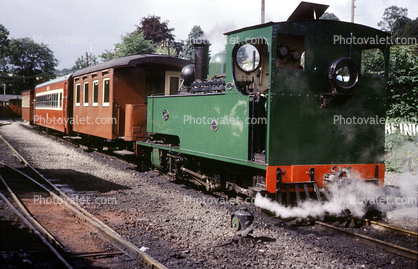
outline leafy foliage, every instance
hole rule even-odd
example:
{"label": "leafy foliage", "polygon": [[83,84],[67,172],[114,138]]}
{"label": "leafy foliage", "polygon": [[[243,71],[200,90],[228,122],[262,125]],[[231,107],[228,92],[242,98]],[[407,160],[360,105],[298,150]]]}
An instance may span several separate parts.
{"label": "leafy foliage", "polygon": [[409,172],[417,171],[418,167],[418,140],[399,133],[394,133],[392,134],[386,134],[385,141],[385,163],[386,171],[394,172],[398,172],[411,171]]}
{"label": "leafy foliage", "polygon": [[378,27],[380,27],[382,31],[391,32],[392,32],[393,28],[393,24],[400,18],[405,17],[408,15],[408,9],[406,8],[399,7],[395,6],[391,6],[387,8],[386,8],[383,15],[382,19],[383,20],[378,23]]}
{"label": "leafy foliage", "polygon": [[192,41],[198,38],[204,34],[204,32],[201,28],[200,26],[194,26],[191,30],[186,41],[185,42],[183,53],[183,57],[184,59],[194,61],[194,48],[192,44]]}
{"label": "leafy foliage", "polygon": [[133,32],[122,37],[122,42],[115,45],[116,52],[114,52],[107,50],[99,56],[104,61],[108,61],[114,58],[122,57],[127,55],[136,54],[145,54],[154,52],[153,43],[151,40],[146,40],[144,34],[137,32]]}
{"label": "leafy foliage", "polygon": [[170,32],[174,31],[174,28],[168,28],[168,21],[160,22],[161,17],[153,15],[148,15],[148,17],[143,17],[140,24],[137,28],[136,32],[144,34],[146,40],[151,40],[155,43],[159,43],[163,41],[167,41],[172,42],[174,41],[174,35]]}
{"label": "leafy foliage", "polygon": [[414,20],[411,19],[406,17],[402,17],[395,21],[392,28],[392,37],[395,41],[398,38],[415,38],[415,42],[417,42],[418,38],[418,17]]}
{"label": "leafy foliage", "polygon": [[[418,57],[414,52],[414,46],[392,46],[390,52],[388,82],[387,87],[388,93],[387,104],[388,108],[386,114],[389,119],[387,124],[393,124],[398,125],[404,123],[418,124]],[[386,134],[385,141],[385,161],[386,171],[394,172],[413,171],[417,171],[418,167],[418,141],[417,137],[412,137],[396,132],[391,134]],[[372,73],[384,73],[384,61],[383,54],[377,50],[366,51],[365,62],[365,71]]]}
{"label": "leafy foliage", "polygon": [[318,19],[329,20],[333,20],[340,21],[340,20],[334,13],[326,12]]}
{"label": "leafy foliage", "polygon": [[169,54],[171,56],[175,57],[179,57],[179,53],[177,48],[175,47],[168,47],[169,51],[167,53],[167,46],[162,44],[160,45],[155,46],[154,51],[154,53],[159,54]]}
{"label": "leafy foliage", "polygon": [[[75,64],[71,69],[72,72],[74,72],[81,69],[98,64],[97,56],[94,55],[90,53],[86,56],[88,57],[84,57],[84,55],[83,55],[76,60]],[[87,61],[86,59],[87,58]]]}
{"label": "leafy foliage", "polygon": [[[414,46],[392,46],[390,52],[389,69],[387,89],[388,93],[387,102],[387,114],[388,120],[387,124],[393,124],[398,125],[403,123],[418,124],[418,57],[414,52]],[[390,134],[386,134],[385,141],[385,161],[386,171],[394,172],[413,171],[417,171],[418,167],[418,137],[412,137],[396,132]],[[384,59],[383,54],[377,50],[367,50],[365,57],[365,71],[371,73],[378,73],[382,74],[384,71]]]}
{"label": "leafy foliage", "polygon": [[[6,63],[7,50],[10,40],[8,39],[9,33],[8,31],[4,26],[0,24],[0,81],[6,80],[8,79],[6,69],[7,61]],[[4,84],[0,84],[1,88]]]}
{"label": "leafy foliage", "polygon": [[154,15],[148,15],[148,17],[143,17],[140,23],[135,31],[122,37],[122,42],[115,45],[115,51],[107,50],[99,56],[104,61],[108,61],[115,58],[133,54],[145,54],[149,53],[168,54],[171,56],[178,57],[182,54],[182,43],[174,41],[174,35],[172,34],[173,28],[168,28],[168,21],[160,22],[161,18]]}
{"label": "leafy foliage", "polygon": [[392,118],[397,117],[408,117],[410,118],[418,116],[418,56],[414,52],[414,46],[395,46],[391,48],[390,66],[388,88],[388,107],[387,116]]}
{"label": "leafy foliage", "polygon": [[4,71],[6,63],[5,60],[7,49],[9,45],[10,40],[8,39],[9,33],[7,29],[2,25],[0,23],[0,72]]}
{"label": "leafy foliage", "polygon": [[[401,117],[406,118],[411,118],[418,117],[418,56],[414,53],[416,48],[412,45],[407,46],[392,46],[390,52],[389,71],[387,88],[388,92],[387,106],[388,104],[387,116],[391,118],[397,118]],[[378,52],[377,50],[366,51],[365,62],[365,68],[366,72],[375,73],[383,73],[384,69],[384,61],[383,54]]]}
{"label": "leafy foliage", "polygon": [[58,65],[58,61],[54,56],[52,51],[44,44],[38,44],[29,38],[21,38],[17,39],[11,39],[7,54],[8,55],[7,60],[8,71],[13,75],[11,83],[12,91],[17,94],[25,90],[34,88],[39,83],[49,80],[51,76],[54,76],[55,67]]}

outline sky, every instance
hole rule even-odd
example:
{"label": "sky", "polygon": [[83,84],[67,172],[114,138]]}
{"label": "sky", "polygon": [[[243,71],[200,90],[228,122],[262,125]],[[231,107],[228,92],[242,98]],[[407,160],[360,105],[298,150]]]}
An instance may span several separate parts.
{"label": "sky", "polygon": [[[58,69],[71,68],[77,59],[87,52],[97,56],[106,50],[114,49],[114,44],[121,42],[121,36],[134,31],[144,16],[153,15],[161,17],[161,21],[168,21],[169,28],[176,28],[173,32],[176,40],[185,40],[193,27],[197,24],[201,27],[212,44],[210,48],[212,55],[224,49],[225,39],[223,33],[244,27],[259,24],[261,19],[261,0],[207,0],[203,1],[179,0],[74,0],[69,1],[63,0],[0,0],[0,22],[10,33],[9,38],[31,37],[35,42],[47,44],[59,61]],[[385,8],[394,5],[408,8],[408,17],[414,19],[418,17],[418,0],[355,0],[355,23],[377,28],[377,24],[381,19]],[[271,21],[278,22],[286,20],[301,1],[265,0],[265,22]],[[312,2],[329,5],[327,12],[331,12],[338,16],[342,21],[351,21],[351,0],[312,0]]]}

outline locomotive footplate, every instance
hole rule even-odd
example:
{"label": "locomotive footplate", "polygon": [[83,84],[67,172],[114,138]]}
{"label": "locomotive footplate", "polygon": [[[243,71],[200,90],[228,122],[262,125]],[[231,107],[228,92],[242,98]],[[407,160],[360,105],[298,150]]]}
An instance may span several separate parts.
{"label": "locomotive footplate", "polygon": [[[337,182],[338,183],[347,183],[353,180],[355,180],[356,179],[352,177],[351,168],[350,166],[346,167],[347,168],[342,168],[338,166],[333,166],[331,169],[332,173],[328,173],[324,174],[324,182],[329,183]],[[374,178],[368,179],[363,179],[364,182],[372,183],[378,185],[379,172],[379,168],[378,165],[375,165],[374,170]]]}

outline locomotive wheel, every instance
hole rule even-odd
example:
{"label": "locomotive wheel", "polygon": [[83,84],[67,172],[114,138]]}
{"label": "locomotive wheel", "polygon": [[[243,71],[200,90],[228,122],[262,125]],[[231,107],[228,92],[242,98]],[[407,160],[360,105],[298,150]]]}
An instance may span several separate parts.
{"label": "locomotive wheel", "polygon": [[232,227],[235,231],[239,231],[241,227],[240,228],[240,223],[238,218],[234,216],[231,221],[231,225]]}

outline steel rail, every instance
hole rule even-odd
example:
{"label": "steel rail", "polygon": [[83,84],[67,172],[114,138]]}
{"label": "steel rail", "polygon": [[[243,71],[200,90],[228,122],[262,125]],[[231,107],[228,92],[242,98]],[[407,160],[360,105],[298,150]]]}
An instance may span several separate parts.
{"label": "steel rail", "polygon": [[373,226],[377,226],[386,230],[396,233],[410,236],[416,239],[418,238],[418,233],[412,231],[406,230],[392,226],[382,223],[381,223],[367,219],[364,219],[367,224],[373,227]]}
{"label": "steel rail", "polygon": [[[21,207],[21,205],[20,201],[17,201],[19,207],[23,212],[23,214],[12,204],[4,194],[0,192],[0,196],[5,202],[14,212],[26,225],[29,229],[33,231],[35,235],[37,235],[40,239],[51,251],[60,261],[66,268],[71,269],[73,268],[59,252],[50,242],[44,235],[42,231],[39,231],[39,228],[36,224],[37,228],[29,219],[30,219],[39,225],[41,225],[35,220],[34,220],[24,207]],[[16,198],[13,192],[9,193],[12,195],[16,203],[15,197]],[[3,178],[2,178],[0,174],[0,179],[5,183]],[[8,184],[4,185],[9,189],[10,188],[6,185]],[[44,230],[42,226],[41,226],[43,230]]]}
{"label": "steel rail", "polygon": [[348,231],[344,229],[328,224],[322,222],[316,221],[315,223],[324,227],[335,230],[339,232],[347,234],[354,237],[359,238],[364,241],[366,242],[370,242],[381,247],[382,247],[387,250],[395,253],[401,256],[417,261],[418,257],[418,253],[417,251],[406,248],[396,245],[377,239],[371,237],[356,233]]}
{"label": "steel rail", "polygon": [[[65,205],[81,219],[87,222],[97,229],[103,237],[131,258],[139,260],[146,268],[156,268],[167,269],[164,265],[159,262],[130,242],[121,237],[118,233],[105,224],[75,202],[63,192],[50,182],[32,166],[1,136],[0,137],[16,155],[46,183],[50,187],[60,195],[58,195],[47,188],[36,180],[28,176],[22,172],[1,162],[0,164],[13,170],[28,178],[30,180],[42,188],[55,198],[60,200]],[[71,200],[71,203],[67,202]]]}
{"label": "steel rail", "polygon": [[[0,174],[0,180],[2,183],[6,188],[13,200],[21,210],[26,219],[30,221],[45,238],[52,244],[56,246],[63,251],[60,251],[65,254],[68,252],[64,246],[51,234],[34,218],[26,208],[25,206],[17,196],[11,189],[6,182],[2,176]],[[0,164],[2,164],[1,161]]]}
{"label": "steel rail", "polygon": [[[80,206],[70,198],[68,196],[62,197],[49,190],[44,186],[34,179],[28,176],[22,172],[1,162],[0,164],[26,177],[33,182],[43,189],[56,199],[59,199],[60,202],[68,208],[80,219],[88,223],[94,227],[101,236],[111,243],[121,251],[133,259],[138,259],[145,267],[150,268],[158,268],[165,269],[166,267],[144,252],[130,242],[124,239],[117,233],[105,224],[89,213],[83,208],[84,213],[73,206]],[[84,214],[85,211],[88,215]]]}

